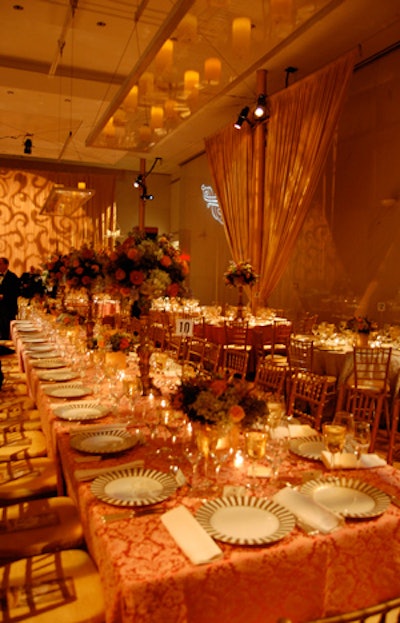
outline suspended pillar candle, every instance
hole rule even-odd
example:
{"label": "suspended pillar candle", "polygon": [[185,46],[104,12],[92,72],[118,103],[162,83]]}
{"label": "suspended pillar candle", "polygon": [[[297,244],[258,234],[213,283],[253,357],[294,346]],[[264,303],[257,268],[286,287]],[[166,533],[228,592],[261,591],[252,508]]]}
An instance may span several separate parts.
{"label": "suspended pillar candle", "polygon": [[240,17],[234,19],[232,25],[232,50],[234,54],[241,58],[248,56],[250,52],[251,26],[251,22],[250,18],[246,17]]}
{"label": "suspended pillar candle", "polygon": [[138,102],[138,86],[136,85],[132,87],[132,88],[127,96],[124,101],[124,108],[126,111],[131,113],[136,111],[137,110]]}
{"label": "suspended pillar candle", "polygon": [[151,128],[147,125],[142,125],[144,126],[140,126],[138,131],[139,137],[140,142],[145,143],[149,143],[151,139]]}
{"label": "suspended pillar candle", "polygon": [[163,127],[164,117],[164,109],[160,106],[152,106],[151,109],[151,114],[150,127],[153,129],[161,128]]}
{"label": "suspended pillar candle", "polygon": [[205,60],[204,67],[204,77],[205,81],[212,85],[218,85],[220,81],[221,77],[221,63],[220,58],[212,57]]}
{"label": "suspended pillar candle", "polygon": [[162,74],[170,70],[172,66],[173,58],[173,42],[171,39],[167,39],[155,57],[155,67],[157,74]]}
{"label": "suspended pillar candle", "polygon": [[139,90],[140,96],[145,97],[151,96],[153,92],[154,88],[154,77],[153,73],[149,72],[144,72],[139,80]]}
{"label": "suspended pillar candle", "polygon": [[177,118],[178,115],[177,110],[177,101],[173,99],[167,99],[164,105],[165,117],[165,118],[169,120]]}
{"label": "suspended pillar candle", "polygon": [[189,43],[194,42],[197,37],[197,18],[195,15],[188,13],[183,18],[178,26],[176,30],[176,37],[180,42]]}

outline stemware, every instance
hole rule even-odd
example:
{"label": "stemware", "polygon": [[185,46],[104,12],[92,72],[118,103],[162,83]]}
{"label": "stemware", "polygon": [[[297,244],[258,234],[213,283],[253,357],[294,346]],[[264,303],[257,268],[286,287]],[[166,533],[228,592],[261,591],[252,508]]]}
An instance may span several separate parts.
{"label": "stemware", "polygon": [[323,424],[323,438],[324,444],[327,449],[331,454],[331,468],[334,468],[335,464],[335,458],[336,454],[341,453],[343,450],[346,440],[346,430],[345,426],[340,425],[331,423]]}
{"label": "stemware", "polygon": [[353,414],[346,411],[339,411],[335,413],[332,423],[340,426],[344,426],[346,430],[346,438],[345,442],[344,449],[348,451],[352,451],[353,444],[354,428],[354,418]]}
{"label": "stemware", "polygon": [[362,454],[368,453],[371,442],[371,430],[370,423],[365,421],[355,421],[354,424],[353,446],[357,461],[359,463]]}
{"label": "stemware", "polygon": [[245,432],[244,436],[245,444],[245,452],[251,463],[251,474],[252,480],[251,484],[248,484],[248,488],[255,489],[259,487],[259,485],[256,480],[257,472],[257,464],[265,457],[267,448],[268,433],[263,430],[250,430]]}

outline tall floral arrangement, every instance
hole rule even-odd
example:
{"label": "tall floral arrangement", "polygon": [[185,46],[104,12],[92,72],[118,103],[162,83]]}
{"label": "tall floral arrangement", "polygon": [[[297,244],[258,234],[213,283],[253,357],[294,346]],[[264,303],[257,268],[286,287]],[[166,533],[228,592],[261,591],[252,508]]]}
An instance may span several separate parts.
{"label": "tall floral arrangement", "polygon": [[225,280],[225,284],[231,286],[235,287],[248,285],[251,286],[256,282],[258,277],[254,269],[251,264],[247,261],[241,261],[236,263],[232,261],[229,264],[228,270],[224,274]]}
{"label": "tall floral arrangement", "polygon": [[68,259],[68,255],[59,254],[55,253],[50,256],[42,266],[43,269],[42,278],[45,285],[52,288],[58,286],[61,282],[65,281],[67,269]]}
{"label": "tall floral arrangement", "polygon": [[150,308],[152,300],[159,297],[174,297],[183,296],[186,292],[184,281],[189,272],[187,259],[183,257],[179,249],[176,249],[167,235],[161,235],[154,240],[146,237],[142,232],[133,232],[110,253],[107,269],[108,278],[111,290],[125,296],[132,296],[140,313],[146,312]]}
{"label": "tall floral arrangement", "polygon": [[347,321],[346,325],[346,329],[354,332],[363,333],[370,333],[370,331],[376,328],[376,323],[363,316],[355,316]]}
{"label": "tall floral arrangement", "polygon": [[68,255],[66,261],[66,284],[72,289],[79,289],[83,288],[88,291],[92,290],[94,285],[104,278],[105,274],[105,265],[107,261],[107,257],[104,253],[95,251],[94,249],[84,244],[80,249],[73,249]]}

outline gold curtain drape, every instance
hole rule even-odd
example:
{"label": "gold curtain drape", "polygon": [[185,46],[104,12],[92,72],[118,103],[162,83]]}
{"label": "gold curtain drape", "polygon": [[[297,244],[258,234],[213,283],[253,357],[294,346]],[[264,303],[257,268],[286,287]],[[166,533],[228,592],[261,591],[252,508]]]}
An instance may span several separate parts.
{"label": "gold curtain drape", "polygon": [[307,214],[332,142],[349,81],[354,67],[355,55],[354,51],[282,92],[270,97],[271,115],[268,127],[268,139],[266,151],[265,178],[265,200],[263,216],[263,238],[259,294],[260,300],[266,302],[283,274]]}
{"label": "gold curtain drape", "polygon": [[[234,261],[248,260],[256,267],[260,266],[260,277],[257,287],[257,299],[264,304],[277,284],[287,264],[309,208],[337,123],[349,80],[354,66],[355,52],[351,52],[323,69],[270,98],[271,116],[269,121],[265,163],[265,172],[259,170],[258,161],[255,157],[255,131],[246,123],[239,132],[230,125],[205,140],[206,152],[216,192],[224,219],[226,235]],[[260,231],[259,210],[253,208],[256,197],[255,189],[261,175],[265,176],[265,189],[264,204],[261,209],[261,236]]]}

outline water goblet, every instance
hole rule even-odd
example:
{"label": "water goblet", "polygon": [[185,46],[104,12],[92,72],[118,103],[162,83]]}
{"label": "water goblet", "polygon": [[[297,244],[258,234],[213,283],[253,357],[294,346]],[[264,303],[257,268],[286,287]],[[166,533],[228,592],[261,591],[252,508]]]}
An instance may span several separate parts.
{"label": "water goblet", "polygon": [[255,479],[257,475],[257,465],[265,456],[267,447],[268,433],[263,430],[250,430],[245,432],[244,438],[245,442],[245,452],[251,463],[251,472],[252,482],[247,486],[251,489],[255,489],[259,486]]}
{"label": "water goblet", "polygon": [[328,424],[323,424],[323,440],[324,444],[327,449],[331,454],[331,468],[334,468],[335,464],[335,458],[336,454],[341,453],[344,447],[346,439],[346,430],[345,426],[340,425],[331,423],[326,423]]}
{"label": "water goblet", "polygon": [[370,423],[365,421],[354,421],[354,431],[353,442],[354,452],[356,456],[358,465],[360,462],[361,454],[368,453],[371,442],[371,430]]}
{"label": "water goblet", "polygon": [[335,413],[332,423],[346,428],[346,439],[344,449],[348,451],[352,450],[353,441],[354,433],[354,419],[353,414],[346,411],[339,411]]}

